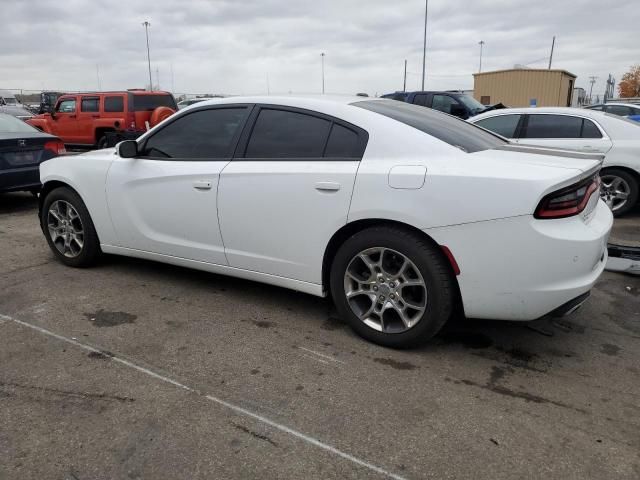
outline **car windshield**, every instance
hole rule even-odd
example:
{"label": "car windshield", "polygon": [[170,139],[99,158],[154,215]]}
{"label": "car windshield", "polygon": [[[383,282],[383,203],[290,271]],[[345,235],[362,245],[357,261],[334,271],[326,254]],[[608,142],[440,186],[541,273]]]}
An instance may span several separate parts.
{"label": "car windshield", "polygon": [[352,103],[352,105],[383,115],[415,128],[455,147],[469,153],[496,148],[508,143],[505,139],[476,126],[454,117],[431,109],[427,109],[423,107],[391,100],[370,100]]}
{"label": "car windshield", "polygon": [[134,95],[134,111],[151,111],[159,107],[163,106],[175,109],[176,105],[174,98],[170,95],[166,94],[158,95],[146,95]]}
{"label": "car windshield", "polygon": [[464,105],[470,110],[476,113],[486,109],[486,106],[482,104],[474,98],[469,95],[460,95],[455,98]]}
{"label": "car windshield", "polygon": [[0,114],[0,133],[33,133],[35,129],[22,121],[12,116],[4,114]]}

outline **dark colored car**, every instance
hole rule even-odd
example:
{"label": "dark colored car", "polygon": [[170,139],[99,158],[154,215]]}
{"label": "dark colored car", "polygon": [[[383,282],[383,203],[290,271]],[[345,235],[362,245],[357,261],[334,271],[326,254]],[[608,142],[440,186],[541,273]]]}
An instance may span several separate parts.
{"label": "dark colored car", "polygon": [[462,119],[467,119],[483,112],[499,108],[504,108],[504,105],[500,104],[489,106],[483,105],[470,95],[457,91],[417,91],[413,92],[398,92],[382,95],[382,98],[387,98],[423,106],[444,112]]}
{"label": "dark colored car", "polygon": [[40,189],[39,165],[44,161],[57,156],[66,152],[64,145],[60,139],[52,135],[43,132],[10,115],[0,113],[0,192],[17,191],[30,191],[34,193]]}

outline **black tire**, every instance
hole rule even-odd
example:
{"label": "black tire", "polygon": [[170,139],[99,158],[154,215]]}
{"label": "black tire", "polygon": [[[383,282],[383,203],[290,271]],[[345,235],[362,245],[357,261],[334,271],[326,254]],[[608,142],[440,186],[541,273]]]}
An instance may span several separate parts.
{"label": "black tire", "polygon": [[[68,266],[80,268],[88,267],[95,264],[102,252],[101,251],[98,237],[90,215],[84,203],[77,193],[68,187],[59,187],[48,193],[44,199],[40,217],[41,227],[50,248],[56,257],[63,263]],[[49,231],[48,223],[49,211],[52,205],[59,199],[71,205],[78,213],[83,232],[83,244],[76,256],[70,257],[63,254],[54,243]]]}
{"label": "black tire", "polygon": [[[332,264],[330,275],[330,286],[333,300],[340,315],[357,334],[370,341],[390,348],[410,348],[424,343],[437,334],[451,316],[454,307],[455,291],[455,280],[450,266],[441,250],[427,239],[403,228],[390,226],[380,226],[366,229],[355,234],[346,240],[338,250]],[[383,247],[399,253],[412,262],[419,271],[426,286],[426,308],[415,325],[400,333],[388,333],[374,329],[360,320],[349,305],[345,291],[345,273],[352,259],[361,252],[375,247]]]}
{"label": "black tire", "polygon": [[107,138],[105,134],[98,139],[97,146],[98,149],[102,149],[107,148]]}
{"label": "black tire", "polygon": [[[638,179],[626,171],[614,168],[608,168],[601,171],[600,176],[605,178],[608,176],[614,176],[619,178],[626,182],[629,187],[629,194],[626,203],[613,211],[614,216],[617,217],[624,215],[630,210],[635,207],[638,202],[640,187],[638,183]],[[600,188],[604,188],[604,184],[603,186]]]}

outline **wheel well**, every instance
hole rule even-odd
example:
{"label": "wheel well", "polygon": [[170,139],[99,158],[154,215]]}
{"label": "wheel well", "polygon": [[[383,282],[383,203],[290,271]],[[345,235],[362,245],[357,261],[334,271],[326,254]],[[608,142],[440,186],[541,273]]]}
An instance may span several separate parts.
{"label": "wheel well", "polygon": [[115,129],[110,127],[100,127],[95,129],[95,139],[96,145],[102,137],[103,137],[106,132],[110,132],[115,131]]}
{"label": "wheel well", "polygon": [[456,291],[454,311],[460,312],[463,316],[463,309],[458,281],[449,260],[441,249],[439,244],[423,231],[406,223],[391,220],[381,219],[365,219],[352,222],[345,225],[334,234],[330,240],[325,250],[322,267],[322,282],[323,288],[330,296],[330,271],[333,260],[340,246],[351,236],[367,228],[375,226],[387,226],[400,227],[417,235],[428,241],[440,251],[445,262],[449,266],[450,272],[454,279],[454,283]]}
{"label": "wheel well", "polygon": [[49,193],[55,189],[60,187],[64,187],[69,189],[76,193],[79,197],[80,195],[74,188],[67,184],[61,181],[53,180],[45,183],[42,187],[40,191],[38,199],[39,201],[39,216],[41,216],[42,209],[44,200]]}
{"label": "wheel well", "polygon": [[622,166],[608,166],[603,168],[602,167],[601,172],[605,173],[610,170],[619,170],[629,174],[634,178],[639,185],[640,187],[640,173],[628,167]]}

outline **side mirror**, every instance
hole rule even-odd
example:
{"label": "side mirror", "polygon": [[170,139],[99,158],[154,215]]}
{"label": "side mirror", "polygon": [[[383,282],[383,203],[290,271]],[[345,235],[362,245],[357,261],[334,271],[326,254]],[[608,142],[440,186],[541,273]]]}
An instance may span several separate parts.
{"label": "side mirror", "polygon": [[121,142],[116,145],[116,153],[122,158],[134,158],[138,156],[138,143],[134,140],[126,140]]}
{"label": "side mirror", "polygon": [[459,117],[466,117],[467,115],[466,109],[463,106],[459,105],[452,105],[451,108],[451,112],[450,110],[451,115]]}

